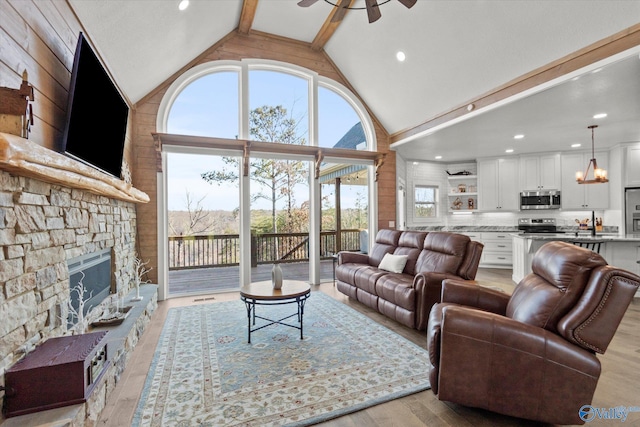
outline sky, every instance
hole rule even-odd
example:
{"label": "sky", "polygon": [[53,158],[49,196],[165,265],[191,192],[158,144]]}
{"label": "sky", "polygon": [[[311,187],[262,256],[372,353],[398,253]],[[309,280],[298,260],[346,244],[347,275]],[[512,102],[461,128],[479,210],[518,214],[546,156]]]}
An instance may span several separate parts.
{"label": "sky", "polygon": [[[207,75],[193,82],[179,94],[170,112],[167,129],[168,133],[233,138],[238,137],[238,78],[234,72],[221,72]],[[221,158],[216,156],[168,153],[168,210],[187,210],[187,193],[194,204],[200,200],[203,208],[214,210],[234,210],[239,204],[239,189],[231,184],[209,184],[200,177],[201,173],[217,169],[222,166]],[[282,73],[252,70],[250,74],[249,95],[251,109],[266,105],[283,105],[295,120],[300,120],[299,131],[308,142],[307,116],[308,94],[306,80]],[[331,147],[360,120],[353,108],[340,96],[325,88],[319,88],[318,104],[319,114],[319,137],[321,146]],[[343,208],[354,204],[355,192],[346,187],[341,191]],[[308,186],[299,186],[296,192],[297,205],[308,199]],[[253,204],[251,208],[270,209],[270,205],[265,201]]]}

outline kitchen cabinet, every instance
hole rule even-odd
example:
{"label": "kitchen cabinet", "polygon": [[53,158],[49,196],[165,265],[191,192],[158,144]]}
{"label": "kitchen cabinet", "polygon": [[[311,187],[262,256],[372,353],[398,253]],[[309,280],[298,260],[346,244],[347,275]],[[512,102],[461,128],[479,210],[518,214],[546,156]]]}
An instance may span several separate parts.
{"label": "kitchen cabinet", "polygon": [[606,244],[606,250],[602,254],[606,259],[609,264],[632,272],[636,274],[640,274],[640,242],[617,242],[614,244]]}
{"label": "kitchen cabinet", "polygon": [[640,187],[640,167],[637,166],[640,165],[640,144],[635,145],[626,147],[625,184],[626,187]]}
{"label": "kitchen cabinet", "polygon": [[477,164],[478,168],[478,208],[482,211],[519,211],[519,158],[502,158],[500,159],[488,159],[478,160]]}
{"label": "kitchen cabinet", "polygon": [[448,206],[449,212],[476,211],[478,206],[477,203],[477,175],[453,175],[448,177],[448,182],[449,186],[448,193]]}
{"label": "kitchen cabinet", "polygon": [[484,267],[505,268],[511,268],[513,263],[512,242],[511,232],[481,232],[481,241],[484,245],[483,252],[480,265]]}
{"label": "kitchen cabinet", "polygon": [[536,156],[521,156],[519,168],[520,170],[520,191],[549,190],[559,190],[561,186],[561,175],[560,177],[561,168],[560,153],[547,154]]}
{"label": "kitchen cabinet", "polygon": [[[611,190],[609,183],[587,184],[578,184],[576,180],[576,172],[580,171],[584,172],[591,158],[591,152],[587,153],[579,153],[563,154],[561,157],[561,199],[562,209],[567,210],[583,210],[606,209],[609,207],[609,193]],[[595,155],[600,168],[608,169],[608,152],[596,152]]]}
{"label": "kitchen cabinet", "polygon": [[[609,264],[629,271],[634,273],[640,275],[640,242],[625,242],[607,243],[605,246],[605,251],[603,255]],[[635,295],[636,299],[640,297],[640,288]]]}

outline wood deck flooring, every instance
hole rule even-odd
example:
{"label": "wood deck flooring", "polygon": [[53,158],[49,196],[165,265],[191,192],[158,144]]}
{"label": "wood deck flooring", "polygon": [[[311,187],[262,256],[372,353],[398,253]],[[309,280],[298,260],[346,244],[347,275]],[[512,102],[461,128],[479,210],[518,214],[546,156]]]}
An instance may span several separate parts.
{"label": "wood deck flooring", "polygon": [[[545,425],[437,400],[439,399],[429,390],[368,408],[321,424],[324,427],[390,427],[461,426],[465,427],[486,426],[534,426]],[[238,291],[205,296],[174,298],[160,302],[158,307],[130,359],[120,381],[110,395],[107,405],[103,411],[97,425],[108,427],[130,426],[168,310],[172,307],[239,299]],[[597,356],[602,364],[602,372],[593,401],[593,406],[600,408],[640,406],[640,304],[640,300],[636,299],[629,308],[606,354]],[[405,327],[368,308],[338,292],[331,281],[311,288],[329,295],[421,346],[426,347],[425,334]],[[510,270],[480,269],[476,278],[480,284],[500,287],[510,293],[513,289]],[[609,427],[621,424],[619,420],[601,420],[597,419],[587,424],[588,426]],[[624,425],[640,427],[640,412],[630,413]]]}
{"label": "wood deck flooring", "polygon": [[[170,297],[207,293],[239,291],[239,266],[231,267],[199,268],[169,271],[169,293]],[[294,280],[309,281],[309,262],[298,262],[296,263],[284,263],[280,264],[284,280]],[[251,269],[252,282],[271,280],[272,264],[261,264]],[[333,282],[333,260],[322,260],[320,264],[320,283]]]}

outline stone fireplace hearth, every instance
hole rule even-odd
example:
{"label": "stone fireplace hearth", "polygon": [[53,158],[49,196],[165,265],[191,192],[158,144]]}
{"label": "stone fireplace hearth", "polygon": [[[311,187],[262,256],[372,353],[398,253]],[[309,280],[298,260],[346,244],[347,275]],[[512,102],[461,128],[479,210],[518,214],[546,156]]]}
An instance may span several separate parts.
{"label": "stone fireplace hearth", "polygon": [[[69,334],[66,318],[70,289],[69,261],[89,254],[109,251],[111,258],[111,287],[106,299],[89,313],[89,318],[101,315],[104,305],[124,297],[131,291],[136,253],[136,203],[146,202],[149,197],[124,182],[108,176],[103,177],[93,169],[18,137],[0,133],[0,320],[0,385],[4,385],[4,372],[32,348],[50,338]],[[137,332],[142,333],[143,325]]]}

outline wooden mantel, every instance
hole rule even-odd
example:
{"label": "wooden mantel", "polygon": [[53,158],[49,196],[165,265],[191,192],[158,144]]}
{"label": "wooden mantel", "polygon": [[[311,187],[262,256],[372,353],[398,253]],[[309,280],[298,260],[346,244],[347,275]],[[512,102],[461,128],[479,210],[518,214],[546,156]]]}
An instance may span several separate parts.
{"label": "wooden mantel", "polygon": [[15,135],[0,132],[0,168],[15,175],[29,177],[75,189],[81,189],[102,196],[137,203],[146,203],[150,200],[147,194],[135,188],[130,184],[54,151],[43,147],[31,141]]}

